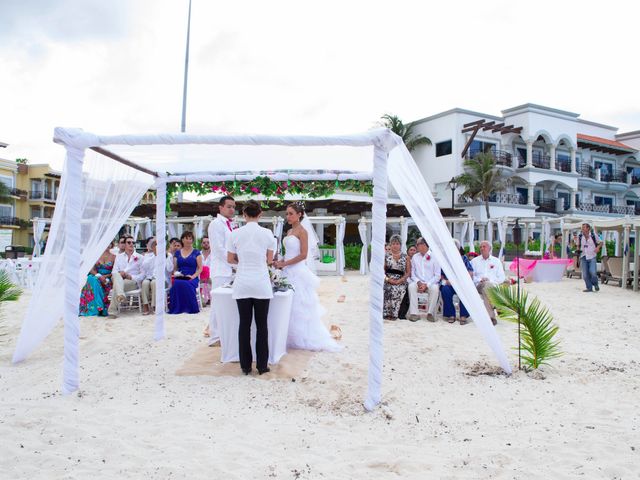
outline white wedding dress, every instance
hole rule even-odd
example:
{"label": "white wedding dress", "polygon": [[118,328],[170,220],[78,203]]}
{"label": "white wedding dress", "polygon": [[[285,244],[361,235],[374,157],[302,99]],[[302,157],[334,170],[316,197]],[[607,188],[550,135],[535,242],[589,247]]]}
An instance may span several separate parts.
{"label": "white wedding dress", "polygon": [[[320,304],[316,289],[319,283],[319,278],[310,270],[305,261],[284,267],[283,272],[287,279],[294,287],[294,294],[288,332],[287,346],[291,348],[315,351],[339,351],[341,348],[331,336],[321,319],[324,310]],[[300,255],[300,241],[295,235],[288,235],[283,240],[286,251],[285,261]]]}

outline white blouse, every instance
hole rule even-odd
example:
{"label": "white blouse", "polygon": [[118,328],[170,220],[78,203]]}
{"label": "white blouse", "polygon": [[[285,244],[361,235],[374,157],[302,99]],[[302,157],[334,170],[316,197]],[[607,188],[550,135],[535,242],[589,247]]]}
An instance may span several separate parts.
{"label": "white blouse", "polygon": [[227,251],[238,256],[238,264],[233,286],[233,299],[253,298],[260,299],[273,299],[273,293],[266,261],[268,250],[273,250],[273,235],[271,231],[259,226],[257,222],[248,222],[246,225],[232,232],[227,243]]}

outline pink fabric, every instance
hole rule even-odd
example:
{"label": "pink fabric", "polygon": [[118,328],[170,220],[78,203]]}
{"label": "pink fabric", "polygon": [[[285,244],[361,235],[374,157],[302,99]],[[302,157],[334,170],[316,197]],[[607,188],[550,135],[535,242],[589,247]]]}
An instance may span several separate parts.
{"label": "pink fabric", "polygon": [[563,264],[568,265],[572,264],[573,260],[569,259],[564,259],[560,258],[554,259],[549,259],[535,260],[520,258],[516,257],[511,263],[509,267],[509,270],[517,274],[517,268],[518,262],[520,265],[520,278],[530,277],[537,264],[557,264],[555,265]]}
{"label": "pink fabric", "polygon": [[201,274],[200,276],[200,280],[203,281],[208,280],[210,277],[210,270],[208,266],[204,266],[203,265]]}

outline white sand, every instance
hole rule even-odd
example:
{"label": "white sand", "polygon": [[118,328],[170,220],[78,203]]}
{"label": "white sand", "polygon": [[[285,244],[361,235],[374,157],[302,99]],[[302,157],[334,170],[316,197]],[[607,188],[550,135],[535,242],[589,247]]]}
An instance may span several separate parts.
{"label": "white sand", "polygon": [[[554,284],[531,284],[526,287],[550,306],[556,317],[565,355],[543,370],[544,379],[518,372],[512,376],[468,375],[474,370],[492,371],[497,364],[473,325],[400,321],[385,325],[384,406],[369,414],[363,410],[362,401],[366,386],[368,327],[367,278],[351,273],[345,283],[336,278],[322,278],[321,297],[329,311],[325,321],[343,327],[345,351],[339,354],[318,353],[310,360],[307,372],[294,380],[266,380],[255,377],[175,376],[175,372],[202,344],[202,316],[168,316],[166,341],[152,341],[153,319],[128,313],[115,320],[83,319],[81,347],[81,391],[68,397],[61,395],[62,328],[57,328],[42,347],[22,365],[10,366],[11,355],[28,296],[15,304],[4,304],[2,314],[10,326],[10,336],[0,348],[0,477],[9,479],[96,478],[286,478],[360,478],[588,478],[640,478],[639,376],[640,294],[605,285],[599,294],[582,294],[583,283],[576,279]],[[507,349],[516,344],[515,326],[502,321],[497,328]],[[515,353],[508,351],[513,364],[518,364]],[[345,293],[345,304],[335,301]]]}

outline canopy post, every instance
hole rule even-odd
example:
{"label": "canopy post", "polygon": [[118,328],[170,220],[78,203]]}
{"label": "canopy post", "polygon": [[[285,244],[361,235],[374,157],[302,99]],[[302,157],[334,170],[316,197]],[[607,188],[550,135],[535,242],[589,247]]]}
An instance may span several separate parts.
{"label": "canopy post", "polygon": [[159,179],[155,182],[157,187],[156,194],[156,240],[157,238],[155,271],[156,287],[155,304],[156,313],[154,338],[157,342],[165,337],[165,332],[164,317],[166,300],[165,299],[166,287],[165,283],[166,273],[165,274],[166,265],[166,183],[164,179]]}
{"label": "canopy post", "polygon": [[380,146],[376,145],[374,149],[374,163],[372,217],[372,257],[370,267],[371,273],[370,277],[369,336],[369,360],[368,387],[364,405],[369,412],[381,402],[381,388],[383,357],[383,320],[382,316],[383,298],[384,262],[384,247],[386,230],[387,174],[387,152]]}
{"label": "canopy post", "polygon": [[624,225],[624,232],[622,248],[622,256],[623,260],[622,273],[622,288],[625,289],[627,285],[627,280],[629,276],[629,263],[630,259],[629,255],[630,231],[630,225]]}
{"label": "canopy post", "polygon": [[634,253],[634,272],[633,287],[633,291],[638,291],[640,281],[639,277],[640,271],[639,259],[640,253],[639,254],[640,238],[640,226],[635,228]]}
{"label": "canopy post", "polygon": [[64,206],[65,210],[65,220],[64,269],[65,276],[64,303],[64,345],[63,378],[62,392],[66,395],[70,394],[79,389],[79,368],[78,364],[79,344],[79,304],[80,286],[79,277],[81,258],[78,252],[78,246],[82,245],[81,238],[81,210],[83,202],[82,195],[82,166],[85,153],[84,149],[66,145],[66,150],[65,187],[68,196]]}

